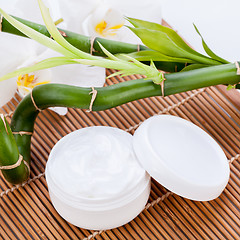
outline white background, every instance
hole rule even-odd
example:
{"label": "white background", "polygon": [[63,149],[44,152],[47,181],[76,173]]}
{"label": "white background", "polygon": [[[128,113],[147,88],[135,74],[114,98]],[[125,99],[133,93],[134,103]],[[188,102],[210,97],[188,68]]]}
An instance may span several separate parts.
{"label": "white background", "polygon": [[230,61],[240,60],[240,0],[198,0],[200,1],[192,0],[158,0],[161,1],[163,18],[186,40],[197,50],[202,52],[201,41],[200,37],[196,33],[192,24],[194,22],[210,48],[218,55]]}

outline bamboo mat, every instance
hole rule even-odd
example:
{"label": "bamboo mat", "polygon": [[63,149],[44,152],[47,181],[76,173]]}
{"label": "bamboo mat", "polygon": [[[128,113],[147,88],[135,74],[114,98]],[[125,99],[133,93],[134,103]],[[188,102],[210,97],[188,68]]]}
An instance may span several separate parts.
{"label": "bamboo mat", "polygon": [[[0,233],[1,239],[111,239],[234,239],[240,239],[240,164],[239,160],[240,146],[240,112],[237,107],[240,102],[240,94],[234,89],[228,94],[223,87],[212,87],[164,97],[153,97],[136,101],[105,111],[87,113],[85,110],[69,109],[67,116],[61,117],[49,110],[45,110],[39,114],[35,126],[35,130],[32,140],[31,153],[32,159],[30,180],[26,183],[14,187],[5,182],[1,175],[0,182]],[[214,201],[206,202],[191,201],[171,193],[154,180],[152,182],[151,193],[148,204],[143,212],[130,223],[116,229],[105,231],[91,231],[75,227],[62,219],[55,210],[50,201],[44,174],[45,165],[50,151],[56,142],[70,132],[84,127],[98,125],[117,127],[133,133],[142,121],[156,114],[171,114],[191,121],[209,133],[220,144],[231,163],[231,174],[229,183],[220,197]],[[20,99],[17,94],[14,99],[0,111],[6,114],[14,110]],[[137,78],[141,76],[133,76],[124,78],[115,77],[107,80],[107,84],[111,85],[123,81]],[[108,74],[112,73],[111,69],[107,70]]]}

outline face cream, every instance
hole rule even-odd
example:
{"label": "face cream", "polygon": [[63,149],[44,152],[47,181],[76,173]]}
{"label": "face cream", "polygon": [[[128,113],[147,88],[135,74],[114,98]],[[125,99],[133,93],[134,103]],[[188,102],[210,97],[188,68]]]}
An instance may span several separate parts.
{"label": "face cream", "polygon": [[91,127],[78,130],[69,134],[63,138],[54,146],[49,157],[46,168],[46,178],[52,203],[61,216],[69,222],[79,227],[96,230],[108,229],[120,226],[130,221],[140,213],[144,207],[148,199],[150,191],[150,177],[146,172],[139,164],[134,153],[132,145],[133,140],[133,136],[119,129],[115,128],[99,126],[100,127]]}
{"label": "face cream", "polygon": [[225,188],[229,178],[230,171],[228,161],[221,147],[204,131],[192,123],[178,117],[163,115],[149,118],[137,129],[133,136],[119,129],[108,127],[91,127],[78,130],[64,137],[55,145],[50,154],[46,169],[46,178],[52,203],[61,216],[74,225],[84,228],[95,230],[115,228],[129,222],[143,210],[150,193],[150,177],[148,173],[157,181],[171,191],[179,195],[193,200],[208,201],[218,197]]}

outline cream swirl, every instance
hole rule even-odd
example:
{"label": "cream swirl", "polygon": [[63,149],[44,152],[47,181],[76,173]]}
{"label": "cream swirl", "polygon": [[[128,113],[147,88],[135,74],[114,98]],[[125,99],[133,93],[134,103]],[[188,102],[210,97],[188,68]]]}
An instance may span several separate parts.
{"label": "cream swirl", "polygon": [[146,173],[144,169],[139,164],[133,151],[132,142],[133,136],[117,128],[105,127],[89,127],[71,133],[57,143],[58,146],[51,153],[51,161],[48,165],[48,170],[55,184],[66,193],[76,197],[90,198],[95,199],[102,199],[121,196],[131,191],[143,180]]}

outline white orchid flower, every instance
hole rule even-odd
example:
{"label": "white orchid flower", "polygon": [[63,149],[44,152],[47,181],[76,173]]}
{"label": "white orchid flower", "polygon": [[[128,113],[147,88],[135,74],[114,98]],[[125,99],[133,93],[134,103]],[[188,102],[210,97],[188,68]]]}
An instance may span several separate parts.
{"label": "white orchid flower", "polygon": [[[0,82],[0,106],[2,106],[8,102],[13,96],[17,88],[22,97],[24,97],[31,92],[34,87],[42,84],[53,83],[59,83],[85,87],[102,87],[105,82],[105,68],[98,68],[93,71],[87,66],[76,64],[77,65],[65,66],[61,66],[50,69],[42,70],[18,76],[7,81]],[[31,40],[4,33],[1,33],[1,42],[0,46],[1,56],[4,62],[0,67],[0,71],[1,75],[5,75],[6,73],[11,72],[19,68],[30,66],[50,57],[60,56],[53,51],[45,48]],[[37,22],[43,23],[37,1],[27,0],[16,0],[13,2],[7,2],[3,0],[0,0],[0,4],[6,8],[10,14]],[[61,0],[57,1],[53,0],[44,1],[48,3],[48,7],[53,9],[52,14],[53,18],[57,20],[65,10],[64,6],[61,6]],[[69,12],[69,18],[65,12],[63,26],[68,29],[71,24],[77,22],[82,23],[84,19],[75,12],[75,16]],[[65,115],[67,112],[67,108],[50,108],[61,115]],[[65,3],[70,2],[73,4],[74,1],[65,1]],[[26,12],[32,13],[26,17]],[[82,32],[75,29],[76,32],[82,33]],[[89,14],[91,10],[89,6]],[[29,50],[31,45],[31,51]]]}
{"label": "white orchid flower", "polygon": [[[21,65],[23,61],[32,55],[34,51],[32,45],[31,46],[32,41],[29,39],[24,39],[21,37],[19,37],[11,35],[5,33],[1,33],[1,42],[0,46],[1,58],[0,71],[1,75],[4,75],[14,70],[20,65]],[[0,106],[6,105],[5,104],[9,101],[10,101],[16,91],[17,87],[17,82],[15,78],[13,78],[6,81],[0,82]]]}
{"label": "white orchid flower", "polygon": [[[124,23],[124,15],[134,17],[143,18],[145,20],[153,21],[161,23],[161,14],[159,8],[159,4],[154,5],[157,0],[152,0],[147,3],[142,1],[128,0],[60,0],[44,0],[45,4],[49,7],[53,18],[55,21],[61,18],[64,20],[58,27],[93,37],[100,37],[135,43],[140,43],[137,37],[128,29],[123,27]],[[52,82],[84,87],[102,87],[105,81],[105,69],[98,67],[92,67],[76,64],[72,65],[60,66],[49,69],[30,73],[0,83],[0,107],[12,98],[17,86],[19,92],[23,97],[30,92],[35,86]],[[30,66],[44,59],[59,55],[54,52],[29,39],[22,38],[1,33],[1,42],[0,46],[1,56],[5,59],[4,64],[0,66],[0,73],[3,75],[24,66]],[[4,0],[0,0],[0,6],[13,15],[43,24],[39,8],[36,1],[30,0],[14,0],[8,1]],[[67,113],[67,109],[63,108],[54,108],[59,114],[63,115]]]}
{"label": "white orchid flower", "polygon": [[88,35],[89,35],[93,37],[100,37],[118,40],[121,40],[121,31],[123,26],[125,22],[123,15],[119,10],[115,9],[108,5],[104,3],[101,3],[85,20],[83,23],[83,30],[87,36]]}

